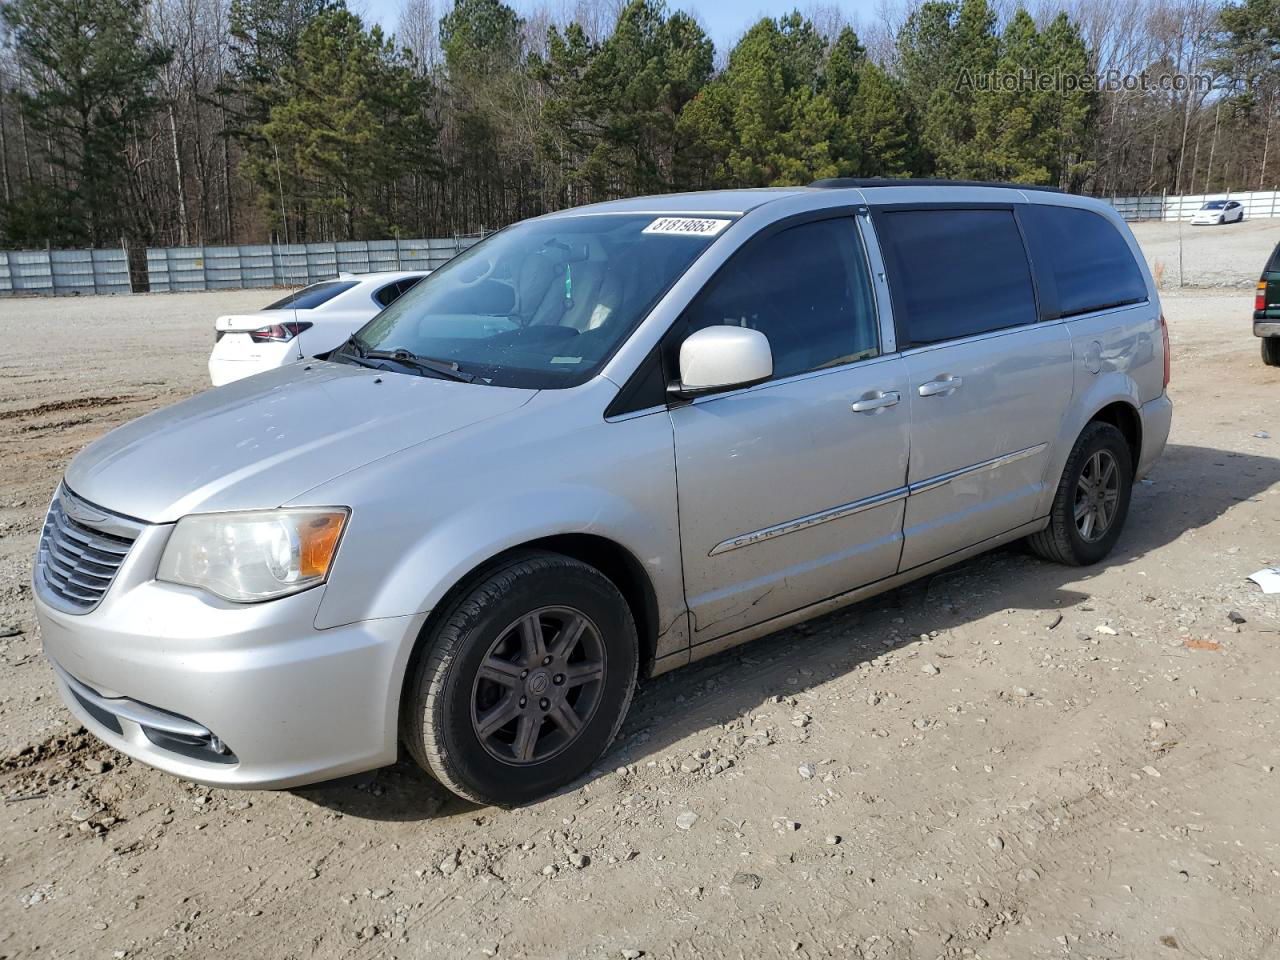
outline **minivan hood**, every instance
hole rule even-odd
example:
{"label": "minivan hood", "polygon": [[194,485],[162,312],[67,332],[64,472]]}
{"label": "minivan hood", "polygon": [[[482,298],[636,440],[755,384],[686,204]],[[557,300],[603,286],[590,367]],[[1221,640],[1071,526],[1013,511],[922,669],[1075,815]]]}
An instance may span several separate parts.
{"label": "minivan hood", "polygon": [[73,459],[64,476],[68,487],[83,498],[109,510],[150,522],[171,522],[188,513],[270,508],[286,503],[327,480],[408,447],[517,409],[529,401],[537,392],[449,381],[426,376],[385,372],[351,365],[317,361],[291,365],[211,390],[123,425],[90,444]]}

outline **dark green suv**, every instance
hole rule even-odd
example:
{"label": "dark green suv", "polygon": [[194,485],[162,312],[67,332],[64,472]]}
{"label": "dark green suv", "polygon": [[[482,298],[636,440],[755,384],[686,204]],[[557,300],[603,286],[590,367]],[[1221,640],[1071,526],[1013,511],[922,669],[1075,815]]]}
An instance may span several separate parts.
{"label": "dark green suv", "polygon": [[1265,267],[1256,289],[1253,327],[1255,336],[1261,338],[1261,352],[1264,363],[1271,366],[1280,366],[1280,245],[1276,246]]}

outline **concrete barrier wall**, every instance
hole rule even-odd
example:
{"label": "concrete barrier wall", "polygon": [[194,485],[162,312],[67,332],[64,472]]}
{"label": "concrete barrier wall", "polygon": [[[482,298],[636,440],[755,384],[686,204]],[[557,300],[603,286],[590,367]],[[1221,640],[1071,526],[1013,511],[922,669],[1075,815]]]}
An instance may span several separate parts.
{"label": "concrete barrier wall", "polygon": [[[151,292],[168,292],[267,287],[297,287],[333,277],[342,272],[359,273],[399,270],[435,269],[479,240],[479,236],[406,240],[400,239],[283,245],[271,244],[161,248],[148,248],[145,254],[146,276]],[[132,292],[128,259],[124,249],[0,251],[0,295],[63,295],[126,294]]]}
{"label": "concrete barrier wall", "polygon": [[406,240],[401,239],[281,245],[246,245],[210,247],[149,248],[146,252],[148,281],[152,292],[264,287],[290,287],[306,285],[344,273],[363,273],[399,270],[434,269],[477,241],[478,237],[464,237]]}
{"label": "concrete barrier wall", "polygon": [[24,251],[0,251],[0,295],[18,294],[71,295],[129,293],[131,288],[127,258],[123,249],[94,249],[90,250]]}
{"label": "concrete barrier wall", "polygon": [[1113,205],[1125,220],[1161,220],[1168,221],[1189,220],[1206,201],[1233,199],[1244,205],[1246,219],[1266,219],[1280,216],[1280,191],[1265,191],[1245,192],[1236,192],[1167,196],[1145,196],[1100,198]]}

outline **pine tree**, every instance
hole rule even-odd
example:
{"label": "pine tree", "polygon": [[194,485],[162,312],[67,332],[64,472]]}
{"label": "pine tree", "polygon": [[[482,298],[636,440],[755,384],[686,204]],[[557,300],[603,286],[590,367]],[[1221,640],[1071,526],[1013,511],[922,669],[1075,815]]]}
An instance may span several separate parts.
{"label": "pine tree", "polygon": [[711,183],[728,186],[757,186],[799,184],[840,172],[840,151],[844,145],[840,113],[826,93],[819,90],[823,67],[823,42],[811,22],[795,13],[779,20],[763,19],[751,27],[730,53],[728,66],[687,108],[680,127],[694,142]]}
{"label": "pine tree", "polygon": [[385,236],[396,228],[396,211],[389,192],[390,185],[416,166],[432,163],[434,132],[424,118],[419,104],[428,94],[425,81],[415,71],[410,57],[384,37],[379,26],[366,31],[359,17],[343,9],[319,15],[301,36],[295,64],[285,73],[288,95],[274,107],[259,133],[270,148],[272,162],[257,165],[256,173],[269,215],[292,206],[304,210],[311,225],[329,224],[329,233],[346,239]]}
{"label": "pine tree", "polygon": [[850,172],[860,176],[881,177],[910,176],[916,169],[918,162],[918,147],[911,123],[911,106],[901,86],[882,69],[871,62],[860,69],[857,90],[850,105],[847,122],[848,136],[856,148],[856,168]]}
{"label": "pine tree", "polygon": [[156,105],[150,90],[160,67],[169,59],[168,51],[146,41],[144,33],[145,0],[9,0],[0,11],[11,37],[16,59],[28,82],[17,93],[19,107],[29,127],[49,145],[45,160],[54,173],[49,183],[24,195],[5,218],[11,242],[47,241],[63,244],[114,244],[125,229],[146,237],[145,213],[131,204],[130,173],[126,152],[131,132],[144,124]]}

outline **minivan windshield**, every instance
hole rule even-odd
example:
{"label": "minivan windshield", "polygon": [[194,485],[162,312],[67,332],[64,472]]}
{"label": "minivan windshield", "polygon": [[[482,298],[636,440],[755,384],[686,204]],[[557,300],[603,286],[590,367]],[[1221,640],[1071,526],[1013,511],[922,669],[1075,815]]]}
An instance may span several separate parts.
{"label": "minivan windshield", "polygon": [[731,221],[718,218],[599,213],[522,222],[489,237],[441,267],[370,321],[330,359],[367,363],[367,354],[398,372],[434,375],[431,367],[419,362],[396,364],[394,356],[432,361],[453,367],[469,382],[528,388],[561,388],[583,383],[598,370],[672,284]]}

